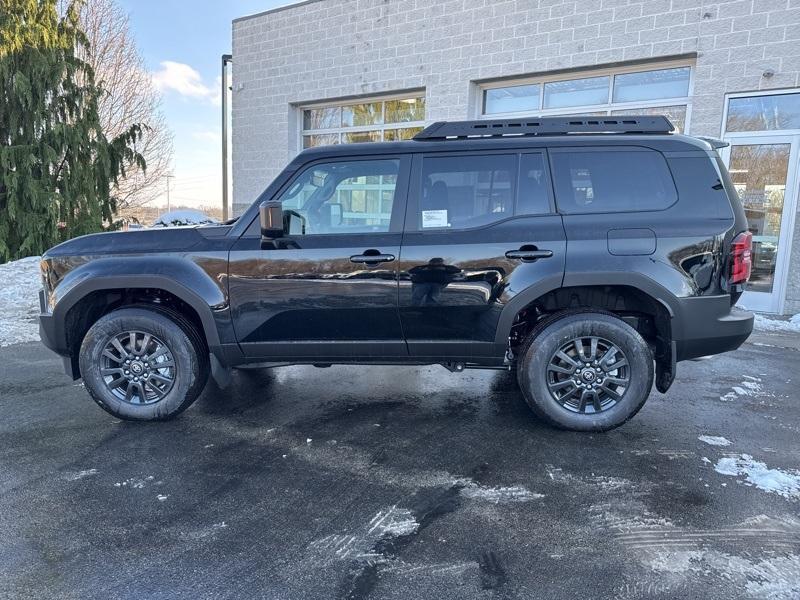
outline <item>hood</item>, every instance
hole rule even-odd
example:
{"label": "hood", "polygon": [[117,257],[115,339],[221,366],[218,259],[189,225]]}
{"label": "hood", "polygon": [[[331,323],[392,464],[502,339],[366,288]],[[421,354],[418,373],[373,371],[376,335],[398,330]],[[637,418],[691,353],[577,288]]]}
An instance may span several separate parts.
{"label": "hood", "polygon": [[[139,254],[190,251],[196,246],[202,243],[207,236],[200,233],[200,228],[190,227],[182,228],[147,229],[122,232],[110,232],[86,235],[66,241],[48,250],[44,255],[44,259],[59,257],[97,255],[108,255],[134,253]],[[210,229],[220,229],[215,227]]]}

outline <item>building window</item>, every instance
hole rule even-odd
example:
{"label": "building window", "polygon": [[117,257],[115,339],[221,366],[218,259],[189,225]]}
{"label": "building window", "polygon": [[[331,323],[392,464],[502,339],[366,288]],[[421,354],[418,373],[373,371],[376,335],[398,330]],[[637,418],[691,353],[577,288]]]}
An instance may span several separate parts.
{"label": "building window", "polygon": [[301,135],[303,148],[333,144],[384,141],[394,141],[410,139],[425,127],[425,97],[418,95],[403,97],[365,100],[355,103],[345,103],[320,106],[311,106],[302,108],[302,128]]}
{"label": "building window", "polygon": [[727,111],[726,128],[728,132],[791,130],[800,130],[800,93],[786,93],[730,98]]}
{"label": "building window", "polygon": [[578,77],[547,77],[510,84],[488,84],[483,87],[483,117],[546,116],[581,114],[598,116],[603,115],[665,114],[681,133],[686,130],[690,101],[691,65],[675,65],[656,69],[634,68],[604,69]]}

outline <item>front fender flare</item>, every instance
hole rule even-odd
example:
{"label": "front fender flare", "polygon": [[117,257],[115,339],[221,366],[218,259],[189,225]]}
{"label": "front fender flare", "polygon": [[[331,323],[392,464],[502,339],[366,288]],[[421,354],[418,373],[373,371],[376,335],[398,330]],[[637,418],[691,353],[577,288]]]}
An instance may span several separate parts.
{"label": "front fender flare", "polygon": [[220,345],[219,334],[213,312],[228,310],[228,302],[222,289],[197,265],[191,261],[177,257],[133,257],[129,259],[121,257],[92,260],[68,273],[52,292],[55,299],[52,313],[56,340],[67,350],[66,316],[71,308],[90,293],[101,290],[154,288],[171,293],[193,308],[199,316],[208,346],[212,349]]}

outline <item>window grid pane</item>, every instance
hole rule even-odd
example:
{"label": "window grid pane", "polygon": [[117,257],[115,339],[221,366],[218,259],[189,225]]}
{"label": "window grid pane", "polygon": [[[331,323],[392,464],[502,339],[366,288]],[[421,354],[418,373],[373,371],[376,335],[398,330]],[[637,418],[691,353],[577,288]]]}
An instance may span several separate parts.
{"label": "window grid pane", "polygon": [[[511,86],[485,89],[483,93],[483,116],[501,115],[535,116],[665,114],[681,132],[686,131],[691,72],[692,66],[674,67],[641,71],[604,74],[598,76],[519,84]],[[684,102],[666,104],[657,100],[685,98]]]}
{"label": "window grid pane", "polygon": [[301,146],[305,148],[329,144],[408,140],[423,129],[425,124],[425,111],[426,105],[424,96],[414,96],[406,98],[368,101],[355,104],[337,105],[302,109]]}

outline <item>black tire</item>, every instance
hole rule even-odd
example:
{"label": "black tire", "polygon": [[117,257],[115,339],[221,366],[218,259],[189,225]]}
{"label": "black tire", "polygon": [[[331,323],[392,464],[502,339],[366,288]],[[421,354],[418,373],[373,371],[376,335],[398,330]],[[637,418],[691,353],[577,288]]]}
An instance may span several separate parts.
{"label": "black tire", "polygon": [[[539,418],[555,427],[575,431],[606,431],[622,425],[639,411],[647,399],[653,384],[654,366],[652,353],[647,343],[636,330],[620,319],[609,313],[590,311],[563,313],[550,318],[535,328],[521,350],[517,371],[518,382],[528,405]],[[612,347],[616,349],[605,361],[584,361],[587,356],[598,357]],[[558,351],[566,352],[571,362],[561,359]],[[564,348],[575,347],[572,355]],[[562,374],[563,369],[572,369],[572,373]],[[606,368],[621,365],[611,371]]]}
{"label": "black tire", "polygon": [[[188,320],[168,309],[156,308],[131,307],[116,310],[102,317],[89,329],[81,345],[79,363],[85,386],[91,396],[104,410],[121,419],[139,421],[161,421],[173,418],[191,405],[204,389],[209,375],[209,358],[199,334]],[[134,384],[124,362],[125,355],[112,344],[114,340],[120,343],[139,369],[143,364],[146,371]],[[149,340],[148,348],[152,348],[152,361],[146,360],[145,340]],[[130,346],[131,332],[134,346],[138,345],[141,357]],[[123,398],[129,387],[133,390],[131,399]],[[122,367],[128,374],[123,382]],[[159,378],[145,381],[145,377]],[[115,371],[114,375],[108,375],[108,371]]]}

